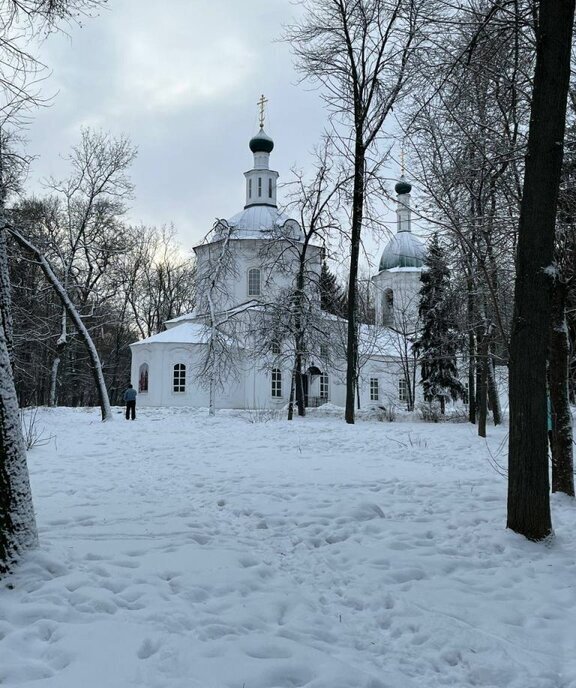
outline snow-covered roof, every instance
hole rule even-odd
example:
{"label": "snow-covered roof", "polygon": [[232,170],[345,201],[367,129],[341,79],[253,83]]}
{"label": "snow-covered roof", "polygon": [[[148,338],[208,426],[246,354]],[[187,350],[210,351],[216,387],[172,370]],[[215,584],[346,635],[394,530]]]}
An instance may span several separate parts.
{"label": "snow-covered roof", "polygon": [[178,343],[183,344],[204,344],[208,342],[210,337],[210,331],[208,327],[200,323],[190,322],[182,322],[182,323],[165,331],[134,343],[130,345],[131,347],[143,345],[156,344]]}
{"label": "snow-covered roof", "polygon": [[301,230],[298,222],[274,206],[264,205],[254,205],[246,208],[227,220],[221,220],[215,231],[215,235],[223,234],[227,227],[232,228],[231,238],[242,239],[278,238],[283,237],[300,240],[301,236]]}

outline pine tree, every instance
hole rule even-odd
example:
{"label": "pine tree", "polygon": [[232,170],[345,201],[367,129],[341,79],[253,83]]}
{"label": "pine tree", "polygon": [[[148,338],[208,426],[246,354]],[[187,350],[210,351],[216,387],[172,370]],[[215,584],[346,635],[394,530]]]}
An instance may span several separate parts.
{"label": "pine tree", "polygon": [[415,344],[415,349],[419,352],[421,369],[421,381],[426,401],[440,400],[442,415],[445,411],[445,403],[448,398],[455,400],[464,396],[464,388],[459,379],[456,361],[456,355],[458,348],[458,340],[450,297],[450,272],[442,251],[437,234],[435,234],[430,243],[424,269],[421,276],[419,315],[422,326],[421,333]]}
{"label": "pine tree", "polygon": [[346,313],[347,302],[345,293],[338,282],[337,278],[327,265],[326,261],[323,261],[322,266],[319,284],[320,289],[321,305],[322,310],[335,315],[342,316]]}

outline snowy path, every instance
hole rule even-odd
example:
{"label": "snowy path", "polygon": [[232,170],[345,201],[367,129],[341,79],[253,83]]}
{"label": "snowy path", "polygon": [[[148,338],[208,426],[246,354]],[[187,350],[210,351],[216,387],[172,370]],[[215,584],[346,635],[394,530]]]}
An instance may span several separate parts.
{"label": "snowy path", "polygon": [[[554,519],[558,537],[552,548],[528,543],[504,530],[506,482],[490,468],[488,448],[470,426],[364,422],[349,427],[339,420],[317,416],[294,422],[249,423],[244,416],[224,413],[211,420],[204,411],[143,411],[134,424],[117,416],[112,424],[100,424],[97,411],[45,410],[38,419],[57,439],[29,454],[42,545],[0,591],[0,685],[46,688],[126,688],[393,688],[440,687],[576,688],[576,539],[573,506],[566,500],[554,499]],[[506,431],[491,429],[490,451],[496,455]]]}

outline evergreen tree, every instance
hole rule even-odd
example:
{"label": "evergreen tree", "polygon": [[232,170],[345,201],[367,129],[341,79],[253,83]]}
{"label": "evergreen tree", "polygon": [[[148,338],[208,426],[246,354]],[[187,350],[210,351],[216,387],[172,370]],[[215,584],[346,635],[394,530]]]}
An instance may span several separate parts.
{"label": "evergreen tree", "polygon": [[327,265],[326,261],[323,261],[322,266],[319,284],[322,310],[338,316],[344,316],[346,312],[347,304],[346,296],[341,286],[338,282],[337,278]]}
{"label": "evergreen tree", "polygon": [[450,294],[450,272],[436,233],[430,243],[424,269],[421,276],[419,315],[422,326],[420,335],[415,344],[415,348],[420,357],[421,373],[421,381],[424,392],[424,396],[427,401],[440,400],[441,412],[445,413],[445,403],[448,398],[455,400],[464,396],[464,388],[458,377],[456,358],[458,347],[458,340]]}

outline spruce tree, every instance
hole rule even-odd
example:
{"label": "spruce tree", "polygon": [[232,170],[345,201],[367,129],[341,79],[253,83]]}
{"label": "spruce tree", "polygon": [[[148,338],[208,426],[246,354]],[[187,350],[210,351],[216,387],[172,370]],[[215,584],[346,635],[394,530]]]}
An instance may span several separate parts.
{"label": "spruce tree", "polygon": [[323,261],[319,283],[321,306],[322,310],[335,315],[342,316],[346,313],[346,307],[347,303],[346,296],[342,288],[338,282],[337,278],[327,265],[326,261]]}
{"label": "spruce tree", "polygon": [[458,376],[456,357],[458,346],[458,338],[451,301],[450,284],[450,272],[439,241],[438,235],[434,234],[430,243],[421,280],[419,314],[422,325],[420,335],[414,345],[419,354],[421,370],[421,381],[426,401],[438,400],[444,415],[446,400],[451,397],[453,401],[464,396],[464,388]]}

